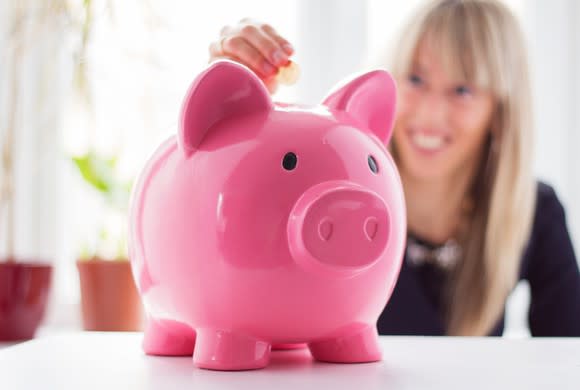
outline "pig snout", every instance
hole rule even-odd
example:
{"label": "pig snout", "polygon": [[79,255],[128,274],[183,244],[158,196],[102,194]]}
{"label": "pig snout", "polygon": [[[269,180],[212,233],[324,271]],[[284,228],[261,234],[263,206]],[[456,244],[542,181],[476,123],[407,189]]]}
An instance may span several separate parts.
{"label": "pig snout", "polygon": [[294,260],[311,271],[350,275],[362,271],[376,262],[385,251],[388,242],[390,222],[388,209],[383,199],[375,193],[361,186],[347,182],[326,182],[315,186],[306,191],[295,204],[290,216],[288,226],[288,237],[290,250]]}

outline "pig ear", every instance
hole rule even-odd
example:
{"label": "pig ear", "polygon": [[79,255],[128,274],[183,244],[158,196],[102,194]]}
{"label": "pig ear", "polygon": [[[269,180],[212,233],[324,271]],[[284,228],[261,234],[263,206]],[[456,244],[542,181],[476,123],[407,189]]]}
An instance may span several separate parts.
{"label": "pig ear", "polygon": [[207,132],[218,122],[224,119],[260,111],[272,110],[273,104],[266,88],[253,72],[244,66],[235,62],[226,60],[221,60],[213,63],[201,74],[196,79],[188,91],[183,103],[178,133],[178,143],[187,156],[191,155],[199,146]]}
{"label": "pig ear", "polygon": [[391,138],[396,106],[396,86],[394,81],[390,74],[383,70],[375,70],[349,79],[335,87],[327,96],[322,103],[332,109],[347,112],[353,117],[358,120],[370,130],[380,139],[387,144]]}

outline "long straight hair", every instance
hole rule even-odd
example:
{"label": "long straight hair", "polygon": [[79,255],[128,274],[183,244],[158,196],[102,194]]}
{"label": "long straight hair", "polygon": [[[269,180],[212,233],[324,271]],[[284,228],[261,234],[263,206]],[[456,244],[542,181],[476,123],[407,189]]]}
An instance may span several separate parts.
{"label": "long straight hair", "polygon": [[[452,272],[446,296],[446,311],[447,331],[449,335],[487,335],[503,313],[506,299],[517,282],[522,254],[530,233],[535,205],[536,188],[532,168],[533,135],[530,85],[526,50],[523,34],[515,17],[503,4],[494,0],[440,0],[428,2],[419,9],[404,30],[392,57],[390,69],[397,80],[408,78],[419,43],[426,39],[437,48],[445,67],[469,82],[489,90],[494,96],[496,103],[482,160],[468,197],[472,205],[467,228],[459,239],[463,249],[462,259]],[[391,145],[393,149],[396,160],[396,145]],[[389,68],[387,63],[380,64]]]}

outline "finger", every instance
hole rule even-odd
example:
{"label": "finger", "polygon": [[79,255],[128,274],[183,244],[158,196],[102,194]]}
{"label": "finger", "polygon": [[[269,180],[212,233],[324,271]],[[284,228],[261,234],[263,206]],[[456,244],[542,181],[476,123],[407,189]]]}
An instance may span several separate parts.
{"label": "finger", "polygon": [[271,94],[273,95],[277,90],[279,85],[275,76],[273,76],[264,80],[263,81],[266,87],[270,93]]}
{"label": "finger", "polygon": [[210,62],[211,62],[213,58],[219,57],[224,55],[222,48],[221,39],[218,41],[211,42],[208,48],[209,53],[210,57]]}
{"label": "finger", "polygon": [[262,30],[283,49],[288,56],[292,55],[294,53],[294,49],[292,45],[286,39],[279,35],[273,27],[267,24],[262,25]]}
{"label": "finger", "polygon": [[228,56],[232,56],[239,59],[241,63],[249,67],[262,78],[274,75],[277,70],[260,52],[243,38],[239,36],[234,36],[230,37],[227,37],[222,40],[222,50],[224,55]]}
{"label": "finger", "polygon": [[288,61],[288,56],[284,51],[271,37],[254,25],[244,25],[240,30],[240,35],[243,37],[261,53],[263,57],[268,59],[272,65],[276,66],[276,67],[285,65]]}
{"label": "finger", "polygon": [[[275,75],[264,78],[260,77],[260,78],[268,90],[270,94],[274,94],[275,93],[277,89],[279,84],[277,80]],[[238,58],[231,56],[221,55],[223,56],[218,56],[214,57],[209,61],[210,63],[217,60],[224,59],[230,60],[235,62],[242,63],[242,61]]]}
{"label": "finger", "polygon": [[233,57],[231,56],[221,55],[219,56],[213,56],[209,59],[208,63],[211,63],[218,60],[221,60],[226,59],[224,60],[229,60],[241,63],[241,61],[240,60]]}

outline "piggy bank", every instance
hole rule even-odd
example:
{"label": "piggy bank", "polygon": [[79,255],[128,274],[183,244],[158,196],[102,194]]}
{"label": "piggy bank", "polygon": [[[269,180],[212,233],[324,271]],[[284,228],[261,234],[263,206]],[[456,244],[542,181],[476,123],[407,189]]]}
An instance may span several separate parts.
{"label": "piggy bank", "polygon": [[195,367],[219,370],[240,370],[266,367],[273,347],[306,344],[314,359],[327,362],[350,363],[375,361],[381,359],[376,323],[391,294],[400,270],[406,234],[406,217],[402,186],[394,162],[385,146],[391,135],[396,99],[395,83],[387,72],[378,70],[352,77],[335,88],[319,106],[304,106],[274,103],[260,80],[246,67],[226,60],[212,63],[192,84],[183,102],[177,134],[164,141],[147,162],[133,189],[130,211],[129,248],[133,274],[148,317],[142,345],[148,355],[192,355]]}

